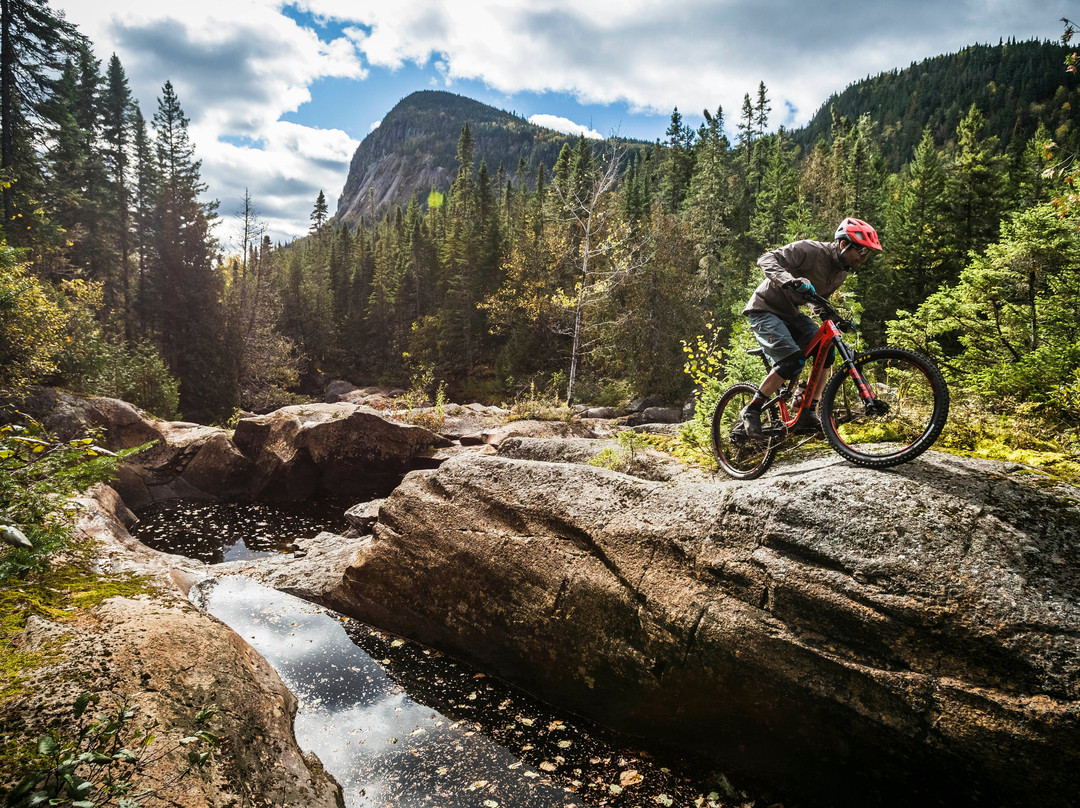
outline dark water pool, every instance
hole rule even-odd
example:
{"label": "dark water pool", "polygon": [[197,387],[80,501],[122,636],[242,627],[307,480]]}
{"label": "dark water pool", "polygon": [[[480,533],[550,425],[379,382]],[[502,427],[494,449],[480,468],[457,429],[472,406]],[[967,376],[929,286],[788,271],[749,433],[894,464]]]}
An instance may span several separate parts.
{"label": "dark water pool", "polygon": [[294,730],[302,749],[315,753],[342,786],[348,808],[541,808],[581,806],[714,808],[746,803],[724,776],[705,764],[615,733],[545,705],[517,689],[434,650],[379,631],[246,579],[224,576],[193,589],[194,602],[232,627],[269,661],[300,702]]}
{"label": "dark water pool", "polygon": [[297,540],[314,537],[322,531],[341,533],[348,527],[344,514],[357,500],[320,499],[297,503],[225,503],[206,500],[174,499],[152,504],[139,509],[135,513],[139,520],[130,532],[139,541],[156,550],[184,556],[213,564],[291,552]]}

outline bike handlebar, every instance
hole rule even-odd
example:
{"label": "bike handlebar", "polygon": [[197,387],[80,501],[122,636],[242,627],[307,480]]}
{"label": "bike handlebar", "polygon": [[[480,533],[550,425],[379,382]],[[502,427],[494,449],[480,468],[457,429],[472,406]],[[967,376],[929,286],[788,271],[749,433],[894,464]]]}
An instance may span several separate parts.
{"label": "bike handlebar", "polygon": [[849,329],[853,331],[858,330],[853,322],[845,318],[830,304],[826,298],[814,292],[803,291],[797,290],[798,281],[792,280],[783,285],[793,291],[809,303],[815,304],[821,312],[823,320],[833,320],[842,331]]}

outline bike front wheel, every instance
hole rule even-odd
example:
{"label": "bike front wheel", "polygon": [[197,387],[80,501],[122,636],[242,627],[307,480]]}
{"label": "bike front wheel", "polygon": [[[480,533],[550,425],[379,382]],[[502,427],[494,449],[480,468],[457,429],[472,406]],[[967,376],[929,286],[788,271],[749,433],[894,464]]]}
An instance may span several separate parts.
{"label": "bike front wheel", "polygon": [[875,402],[868,407],[860,395],[856,382],[846,368],[842,368],[830,378],[821,398],[821,414],[824,433],[832,448],[854,464],[875,468],[891,467],[915,458],[931,446],[940,434],[948,417],[949,395],[945,380],[936,366],[927,358],[915,352],[897,348],[876,348],[855,356],[855,365],[875,396]]}
{"label": "bike front wheel", "polygon": [[711,436],[714,453],[721,469],[730,476],[737,479],[754,479],[764,473],[772,463],[782,439],[783,429],[776,406],[764,408],[762,412],[762,436],[757,438],[746,434],[742,426],[741,412],[759,390],[751,383],[739,383],[728,389],[721,396],[712,415]]}

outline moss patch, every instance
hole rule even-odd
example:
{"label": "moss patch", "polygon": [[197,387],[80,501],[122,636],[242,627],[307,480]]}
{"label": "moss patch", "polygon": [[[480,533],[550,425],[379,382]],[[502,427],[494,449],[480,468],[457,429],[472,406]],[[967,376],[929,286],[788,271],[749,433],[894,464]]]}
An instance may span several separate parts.
{"label": "moss patch", "polygon": [[23,684],[33,671],[47,664],[61,652],[62,641],[48,649],[31,652],[11,651],[14,643],[25,627],[32,614],[59,623],[74,621],[102,602],[117,596],[134,597],[154,591],[149,579],[139,576],[102,576],[75,564],[60,564],[25,579],[9,578],[0,581],[0,641],[8,651],[0,663],[0,703],[21,694]]}

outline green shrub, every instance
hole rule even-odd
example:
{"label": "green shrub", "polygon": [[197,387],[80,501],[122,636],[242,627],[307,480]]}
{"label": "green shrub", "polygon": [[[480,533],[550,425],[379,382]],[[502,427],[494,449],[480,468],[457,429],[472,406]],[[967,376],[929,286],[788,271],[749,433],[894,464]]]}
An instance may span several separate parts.
{"label": "green shrub", "polygon": [[[87,708],[100,702],[99,694],[82,693],[75,701],[69,714],[55,731],[43,735],[37,740],[35,754],[30,754],[18,783],[8,796],[5,805],[15,808],[49,805],[76,808],[139,808],[144,802],[169,789],[192,772],[207,765],[220,739],[209,730],[209,720],[215,713],[214,707],[198,710],[191,718],[193,734],[173,742],[166,750],[154,745],[157,722],[151,719],[137,723],[137,711],[124,699],[113,710],[89,718]],[[187,762],[171,778],[151,783],[144,775],[149,765],[166,756],[172,756],[181,751]]]}
{"label": "green shrub", "polygon": [[96,435],[65,441],[54,439],[34,418],[9,407],[3,412],[9,422],[0,427],[0,523],[18,527],[32,543],[32,548],[11,548],[0,559],[0,579],[16,574],[21,574],[47,566],[49,556],[70,542],[72,518],[69,498],[97,483],[112,479],[118,460],[146,447],[138,447],[115,454],[96,444]]}

